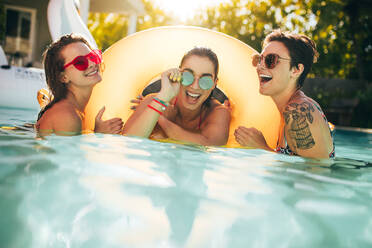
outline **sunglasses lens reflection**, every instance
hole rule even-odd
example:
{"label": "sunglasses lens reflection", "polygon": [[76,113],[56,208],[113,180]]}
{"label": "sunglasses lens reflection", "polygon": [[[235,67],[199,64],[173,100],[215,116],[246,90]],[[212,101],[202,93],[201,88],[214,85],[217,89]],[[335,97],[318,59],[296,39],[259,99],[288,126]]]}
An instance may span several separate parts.
{"label": "sunglasses lens reflection", "polygon": [[[213,87],[214,83],[212,78],[209,76],[204,76],[200,78],[199,77],[198,83],[200,88],[204,90],[207,90]],[[191,85],[194,81],[195,80],[194,76],[191,72],[187,71],[184,71],[182,74],[182,85],[187,86]]]}
{"label": "sunglasses lens reflection", "polygon": [[212,88],[213,84],[214,84],[212,78],[209,76],[204,76],[199,79],[199,85],[201,89],[206,90],[210,90],[208,89]]}
{"label": "sunglasses lens reflection", "polygon": [[252,60],[252,64],[255,68],[260,62],[260,55],[257,54],[253,56]]}
{"label": "sunglasses lens reflection", "polygon": [[278,59],[278,55],[274,54],[268,54],[265,58],[265,64],[268,69],[272,69],[276,66]]}
{"label": "sunglasses lens reflection", "polygon": [[76,68],[77,69],[82,71],[83,70],[87,69],[88,65],[88,61],[86,57],[80,56],[76,58],[73,64]]}
{"label": "sunglasses lens reflection", "polygon": [[182,74],[182,83],[184,86],[188,86],[192,84],[194,80],[194,77],[192,73],[188,71],[184,71]]}
{"label": "sunglasses lens reflection", "polygon": [[87,69],[89,65],[89,63],[88,59],[94,63],[96,64],[100,64],[102,61],[102,55],[100,50],[93,50],[88,54],[84,56],[80,56],[76,57],[72,63],[75,67],[77,69],[81,71],[83,71]]}
{"label": "sunglasses lens reflection", "polygon": [[260,55],[254,55],[252,59],[252,64],[255,68],[256,67],[260,64],[261,64],[262,59],[264,59],[265,67],[269,69],[273,69],[277,64],[278,63],[279,55],[275,54],[267,54],[266,56]]}

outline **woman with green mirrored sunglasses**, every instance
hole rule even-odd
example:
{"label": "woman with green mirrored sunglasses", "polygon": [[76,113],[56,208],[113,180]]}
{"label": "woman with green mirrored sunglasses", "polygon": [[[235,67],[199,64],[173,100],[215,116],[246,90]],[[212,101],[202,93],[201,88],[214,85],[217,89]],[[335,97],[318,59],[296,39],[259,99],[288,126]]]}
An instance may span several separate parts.
{"label": "woman with green mirrored sunglasses", "polygon": [[[212,88],[214,86],[214,82],[212,76],[203,76],[198,79],[198,81],[199,87],[204,90],[208,90]],[[188,71],[183,71],[182,74],[182,79],[181,81],[182,85],[187,86],[191,85],[194,82],[195,78],[194,74],[192,72]]]}
{"label": "woman with green mirrored sunglasses", "polygon": [[197,47],[185,54],[180,63],[180,67],[164,71],[161,77],[161,90],[156,94],[147,95],[136,108],[136,110],[128,120],[124,127],[124,134],[156,138],[168,138],[203,145],[223,145],[227,143],[229,135],[230,115],[230,110],[228,101],[222,104],[212,97],[212,92],[217,85],[219,68],[217,56],[213,51],[207,48]]}

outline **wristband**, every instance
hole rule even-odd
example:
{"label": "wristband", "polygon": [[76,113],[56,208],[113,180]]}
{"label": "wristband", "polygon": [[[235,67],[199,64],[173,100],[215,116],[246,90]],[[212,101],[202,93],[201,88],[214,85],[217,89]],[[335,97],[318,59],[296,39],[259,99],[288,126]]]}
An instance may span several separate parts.
{"label": "wristband", "polygon": [[162,114],[163,113],[149,104],[146,106],[160,114],[161,116]]}
{"label": "wristband", "polygon": [[164,101],[156,97],[154,97],[153,100],[154,101],[163,106],[164,107],[168,107],[168,103],[167,103]]}

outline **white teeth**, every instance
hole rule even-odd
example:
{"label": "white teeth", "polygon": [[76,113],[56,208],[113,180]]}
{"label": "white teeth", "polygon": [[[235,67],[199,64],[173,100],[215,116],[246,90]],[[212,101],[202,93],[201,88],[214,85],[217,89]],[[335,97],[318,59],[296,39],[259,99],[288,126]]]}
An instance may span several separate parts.
{"label": "white teeth", "polygon": [[262,78],[270,78],[271,80],[272,76],[262,74],[258,75]]}
{"label": "white teeth", "polygon": [[87,74],[87,76],[90,76],[95,74],[99,71],[98,70],[94,70],[96,71],[93,71]]}
{"label": "white teeth", "polygon": [[195,94],[188,92],[186,92],[187,94],[188,95],[195,98],[199,97],[201,94]]}
{"label": "white teeth", "polygon": [[272,77],[272,76],[267,75],[263,74],[260,74],[259,77],[260,77],[260,81],[261,83],[265,83],[271,81]]}

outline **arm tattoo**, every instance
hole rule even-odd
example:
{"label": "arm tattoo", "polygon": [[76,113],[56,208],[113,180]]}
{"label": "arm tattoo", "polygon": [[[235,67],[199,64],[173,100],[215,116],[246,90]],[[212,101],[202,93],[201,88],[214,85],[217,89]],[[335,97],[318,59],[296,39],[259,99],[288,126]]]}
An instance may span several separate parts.
{"label": "arm tattoo", "polygon": [[289,128],[289,134],[290,138],[294,140],[296,148],[303,149],[308,149],[312,148],[315,144],[315,142],[311,133],[310,128],[308,122],[311,123],[313,122],[312,112],[314,112],[314,107],[309,103],[305,102],[300,104],[294,103],[289,104],[286,108],[284,112],[284,117],[286,126],[292,118],[292,122]]}

